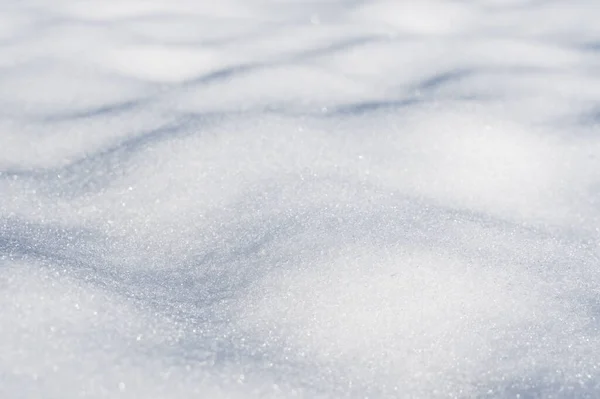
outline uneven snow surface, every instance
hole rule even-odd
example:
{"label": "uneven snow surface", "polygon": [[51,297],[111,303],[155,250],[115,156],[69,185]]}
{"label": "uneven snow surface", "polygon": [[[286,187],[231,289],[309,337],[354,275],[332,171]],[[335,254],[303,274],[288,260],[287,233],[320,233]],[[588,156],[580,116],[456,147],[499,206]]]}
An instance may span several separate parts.
{"label": "uneven snow surface", "polygon": [[33,398],[596,398],[600,397],[600,10],[598,1],[502,0],[370,0],[159,0],[0,0],[0,398]]}

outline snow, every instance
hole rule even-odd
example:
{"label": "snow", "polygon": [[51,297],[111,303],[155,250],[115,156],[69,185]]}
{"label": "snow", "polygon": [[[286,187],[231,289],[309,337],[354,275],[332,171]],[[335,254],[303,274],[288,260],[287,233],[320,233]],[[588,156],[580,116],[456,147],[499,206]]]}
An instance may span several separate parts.
{"label": "snow", "polygon": [[425,1],[161,0],[145,1],[3,0],[0,11],[0,398],[341,398],[484,398],[592,398],[600,396],[600,79],[600,10],[594,1]]}

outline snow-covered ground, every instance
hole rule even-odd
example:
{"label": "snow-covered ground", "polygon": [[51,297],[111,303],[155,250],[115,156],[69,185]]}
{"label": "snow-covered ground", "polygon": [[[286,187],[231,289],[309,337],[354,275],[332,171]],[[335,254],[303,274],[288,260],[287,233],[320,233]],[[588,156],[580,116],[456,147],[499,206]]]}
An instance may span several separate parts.
{"label": "snow-covered ground", "polygon": [[600,396],[600,11],[598,1],[502,0],[459,1],[123,0],[1,0],[0,5],[0,397],[5,398],[423,398],[579,398]]}

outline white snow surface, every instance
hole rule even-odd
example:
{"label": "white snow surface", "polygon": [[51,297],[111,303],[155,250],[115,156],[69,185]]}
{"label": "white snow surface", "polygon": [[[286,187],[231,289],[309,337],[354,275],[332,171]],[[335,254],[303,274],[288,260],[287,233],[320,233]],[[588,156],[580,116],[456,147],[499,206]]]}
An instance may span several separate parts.
{"label": "white snow surface", "polygon": [[0,0],[0,397],[5,398],[596,398],[600,396],[600,10],[597,0],[422,0],[337,0],[321,1],[277,0]]}

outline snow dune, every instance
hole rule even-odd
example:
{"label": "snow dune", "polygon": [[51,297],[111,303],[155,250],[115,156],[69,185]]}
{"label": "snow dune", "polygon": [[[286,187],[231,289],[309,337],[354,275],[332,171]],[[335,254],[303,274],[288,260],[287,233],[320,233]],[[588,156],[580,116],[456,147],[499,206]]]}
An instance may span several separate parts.
{"label": "snow dune", "polygon": [[142,1],[0,1],[0,396],[4,398],[313,398],[536,398],[592,398],[600,396],[600,10],[595,1],[294,1],[290,0]]}

